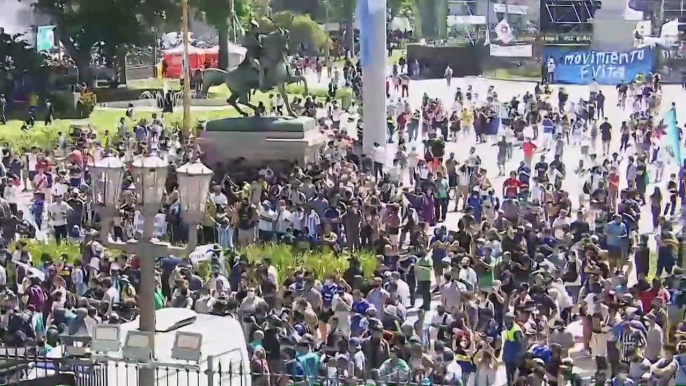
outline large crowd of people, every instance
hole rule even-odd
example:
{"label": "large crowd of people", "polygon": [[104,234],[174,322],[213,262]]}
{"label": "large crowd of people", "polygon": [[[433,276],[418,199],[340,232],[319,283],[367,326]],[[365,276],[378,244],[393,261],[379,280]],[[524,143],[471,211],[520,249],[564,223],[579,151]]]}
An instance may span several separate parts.
{"label": "large crowd of people", "polygon": [[[300,113],[316,117],[329,139],[317,164],[250,166],[239,160],[212,164],[214,175],[205,218],[198,229],[200,243],[208,246],[209,272],[187,256],[158,256],[155,308],[178,307],[241,320],[248,345],[253,382],[260,384],[401,384],[482,386],[511,385],[686,385],[685,278],[681,278],[682,250],[677,221],[686,187],[683,172],[663,174],[670,157],[660,139],[667,129],[660,118],[661,85],[658,78],[617,86],[618,100],[631,116],[617,128],[606,115],[604,94],[593,84],[582,99],[572,102],[564,88],[541,84],[510,100],[500,100],[496,89],[454,88],[454,100],[441,100],[426,93],[416,107],[405,98],[410,79],[402,76],[405,59],[395,67],[388,86],[388,143],[377,143],[372,154],[362,154],[353,111],[349,122],[340,122],[344,112],[334,99],[293,101]],[[0,216],[3,252],[0,267],[0,341],[46,354],[74,324],[120,323],[137,318],[140,257],[106,250],[99,242],[100,220],[95,212],[88,163],[110,154],[128,161],[137,156],[155,154],[170,162],[164,200],[155,218],[154,237],[180,245],[187,241],[174,168],[203,153],[197,142],[154,116],[151,122],[121,119],[116,138],[85,128],[62,134],[54,149],[2,150]],[[307,266],[277,266],[268,255],[249,260],[244,247],[267,243],[290,244],[293,255],[317,250],[348,262],[346,270],[322,273]],[[144,225],[129,175],[125,176],[119,214],[110,228],[114,240],[139,238]],[[327,74],[332,86],[359,88],[361,68],[351,61]],[[41,242],[80,245],[80,255],[30,255],[30,245]],[[563,154],[578,147],[578,165],[564,164]],[[650,207],[652,228],[640,227],[643,206]],[[276,98],[262,113],[280,114],[284,103]],[[450,143],[464,144],[465,154],[448,153]],[[497,170],[487,170],[485,158],[496,154]],[[567,191],[572,177],[584,184],[580,190]],[[513,153],[522,151],[523,161],[515,165]],[[373,267],[360,260],[371,252]],[[492,145],[492,154],[476,150]]]}

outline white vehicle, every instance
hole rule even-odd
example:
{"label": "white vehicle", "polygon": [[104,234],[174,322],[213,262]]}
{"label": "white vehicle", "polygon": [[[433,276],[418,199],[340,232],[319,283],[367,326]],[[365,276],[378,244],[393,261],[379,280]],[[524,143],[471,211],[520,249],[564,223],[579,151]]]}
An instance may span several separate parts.
{"label": "white vehicle", "polygon": [[[191,386],[209,386],[209,381],[214,385],[222,384],[229,385],[251,386],[250,366],[246,342],[240,322],[232,317],[224,317],[205,314],[198,314],[191,310],[176,308],[166,308],[156,311],[155,358],[154,362],[159,364],[154,370],[156,380],[155,385]],[[77,385],[94,386],[138,385],[138,367],[133,363],[125,363],[121,351],[107,354],[107,359],[100,356],[92,361],[92,366],[79,364],[69,369],[68,365],[62,365],[63,371],[74,371]],[[176,335],[178,331],[203,335],[200,360],[196,363],[176,360],[171,357]],[[33,363],[24,380],[29,380],[54,376],[55,372],[51,361]],[[132,322],[122,324],[120,333],[122,347],[128,331],[139,330],[139,318]],[[62,358],[62,346],[55,348],[48,353],[47,358]],[[183,365],[196,367],[187,372]]]}

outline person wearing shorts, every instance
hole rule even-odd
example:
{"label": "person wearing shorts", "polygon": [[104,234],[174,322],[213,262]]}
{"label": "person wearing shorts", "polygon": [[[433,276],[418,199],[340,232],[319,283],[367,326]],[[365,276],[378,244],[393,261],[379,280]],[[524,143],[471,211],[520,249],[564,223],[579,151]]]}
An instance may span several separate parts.
{"label": "person wearing shorts", "polygon": [[617,214],[613,216],[613,221],[609,223],[604,227],[604,231],[607,238],[608,259],[611,272],[617,269],[621,269],[624,264],[624,245],[628,239],[628,232],[626,226],[622,221],[622,217]]}

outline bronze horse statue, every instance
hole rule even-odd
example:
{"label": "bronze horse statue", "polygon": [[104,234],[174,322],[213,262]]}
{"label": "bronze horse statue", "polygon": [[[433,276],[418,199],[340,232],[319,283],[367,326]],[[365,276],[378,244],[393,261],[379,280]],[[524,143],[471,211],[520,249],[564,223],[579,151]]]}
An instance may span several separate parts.
{"label": "bronze horse statue", "polygon": [[[288,46],[289,35],[287,31],[280,29],[262,36],[262,48],[259,59],[260,65],[267,69],[263,80],[268,90],[276,86],[283,99],[289,115],[296,116],[289,102],[285,85],[303,82],[305,95],[309,95],[306,79],[301,75],[294,75],[286,61]],[[235,108],[238,113],[244,116],[249,116],[238,106],[240,104],[255,110],[256,106],[250,103],[250,98],[254,90],[259,89],[259,77],[258,70],[251,65],[247,60],[243,60],[237,67],[227,71],[220,69],[212,68],[203,70],[202,74],[203,82],[202,93],[206,96],[210,87],[226,84],[231,94],[227,100],[228,104]]]}

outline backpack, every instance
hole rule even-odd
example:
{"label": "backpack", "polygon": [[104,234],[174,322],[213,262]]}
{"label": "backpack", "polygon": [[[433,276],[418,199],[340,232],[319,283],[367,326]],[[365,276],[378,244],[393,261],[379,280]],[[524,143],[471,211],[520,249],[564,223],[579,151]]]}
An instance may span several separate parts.
{"label": "backpack", "polygon": [[562,274],[561,279],[565,282],[570,283],[574,282],[578,279],[579,275],[579,271],[577,266],[578,262],[574,261],[574,262],[571,261],[567,264],[565,272]]}

